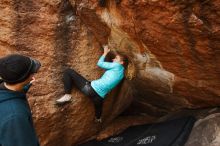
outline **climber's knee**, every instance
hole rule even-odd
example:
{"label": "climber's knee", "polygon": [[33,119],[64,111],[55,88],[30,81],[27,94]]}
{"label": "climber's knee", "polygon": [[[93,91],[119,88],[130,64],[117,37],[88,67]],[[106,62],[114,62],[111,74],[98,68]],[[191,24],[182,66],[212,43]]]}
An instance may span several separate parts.
{"label": "climber's knee", "polygon": [[64,71],[64,75],[70,75],[77,74],[77,72],[72,69],[69,68]]}

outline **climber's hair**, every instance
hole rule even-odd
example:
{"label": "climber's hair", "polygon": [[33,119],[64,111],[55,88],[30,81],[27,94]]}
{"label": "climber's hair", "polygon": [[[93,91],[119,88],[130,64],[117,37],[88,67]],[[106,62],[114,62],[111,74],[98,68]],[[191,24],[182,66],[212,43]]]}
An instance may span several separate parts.
{"label": "climber's hair", "polygon": [[131,57],[130,59],[128,56],[128,54],[127,56],[124,52],[120,52],[118,51],[114,53],[115,57],[117,55],[119,56],[121,61],[123,61],[123,65],[125,69],[124,75],[125,73],[125,79],[130,80],[132,80],[136,75],[136,70],[134,64]]}
{"label": "climber's hair", "polygon": [[130,56],[125,53],[126,52],[117,51],[111,51],[113,52],[109,52],[105,59],[105,61],[110,62],[112,62],[112,58],[113,60],[117,55],[119,56],[121,61],[123,61],[123,65],[125,69],[124,75],[125,73],[125,79],[130,80],[132,80],[136,75],[136,71],[135,66],[132,60],[132,58],[128,57]]}
{"label": "climber's hair", "polygon": [[119,55],[117,56],[119,56],[121,61],[123,61],[123,65],[126,70],[129,62],[127,55],[125,55],[125,54],[120,52],[116,52],[115,56]]}

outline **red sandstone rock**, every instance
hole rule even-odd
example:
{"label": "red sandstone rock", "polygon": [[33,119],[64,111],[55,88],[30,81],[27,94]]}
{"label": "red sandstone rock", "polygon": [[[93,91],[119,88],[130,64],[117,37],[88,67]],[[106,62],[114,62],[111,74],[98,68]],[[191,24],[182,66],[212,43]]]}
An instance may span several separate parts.
{"label": "red sandstone rock", "polygon": [[[62,75],[65,68],[72,67],[91,81],[99,77],[104,72],[95,65],[102,52],[99,45],[108,42],[113,51],[120,51],[126,53],[129,57],[131,64],[129,67],[128,77],[133,78],[131,81],[127,80],[110,93],[105,102],[103,115],[104,119],[103,128],[107,129],[99,137],[111,135],[115,128],[108,128],[108,125],[129,106],[133,98],[132,106],[127,110],[126,114],[145,114],[155,117],[160,117],[170,112],[184,108],[194,108],[216,106],[220,104],[220,72],[219,68],[220,62],[219,48],[220,36],[219,32],[220,28],[219,21],[220,0],[206,1],[172,1],[168,0],[162,1],[153,0],[143,1],[135,1],[123,0],[117,7],[114,1],[108,1],[107,8],[103,8],[99,7],[96,0],[86,1],[50,0],[31,0],[27,1],[23,0],[18,1],[6,0],[1,0],[0,5],[0,56],[12,53],[21,53],[41,60],[42,66],[40,73],[36,75],[37,81],[30,91],[29,99],[33,114],[38,135],[43,146],[68,146],[75,145],[92,137],[96,137],[96,134],[101,131],[100,125],[94,123],[94,109],[91,101],[76,89],[73,90],[72,94],[75,100],[71,103],[62,107],[56,107],[53,102],[63,94]],[[131,118],[131,122],[126,122],[131,125],[134,121]]]}

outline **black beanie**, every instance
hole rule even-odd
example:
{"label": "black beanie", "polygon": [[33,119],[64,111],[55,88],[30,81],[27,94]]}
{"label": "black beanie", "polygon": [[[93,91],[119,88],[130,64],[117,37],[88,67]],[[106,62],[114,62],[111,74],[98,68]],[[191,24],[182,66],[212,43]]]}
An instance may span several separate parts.
{"label": "black beanie", "polygon": [[41,65],[40,62],[34,59],[32,59],[29,57],[17,54],[13,54],[2,58],[0,58],[0,76],[4,82],[13,84],[17,83],[22,82],[28,78],[31,74],[36,73],[39,69]]}

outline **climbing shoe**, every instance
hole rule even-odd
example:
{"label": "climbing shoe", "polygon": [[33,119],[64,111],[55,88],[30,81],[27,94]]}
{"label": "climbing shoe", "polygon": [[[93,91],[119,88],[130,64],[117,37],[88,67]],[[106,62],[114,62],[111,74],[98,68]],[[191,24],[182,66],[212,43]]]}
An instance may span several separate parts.
{"label": "climbing shoe", "polygon": [[56,104],[63,104],[71,101],[72,96],[70,95],[72,94],[66,94],[64,95],[60,98],[56,100]]}
{"label": "climbing shoe", "polygon": [[102,123],[102,119],[100,118],[95,118],[95,122],[98,123]]}

